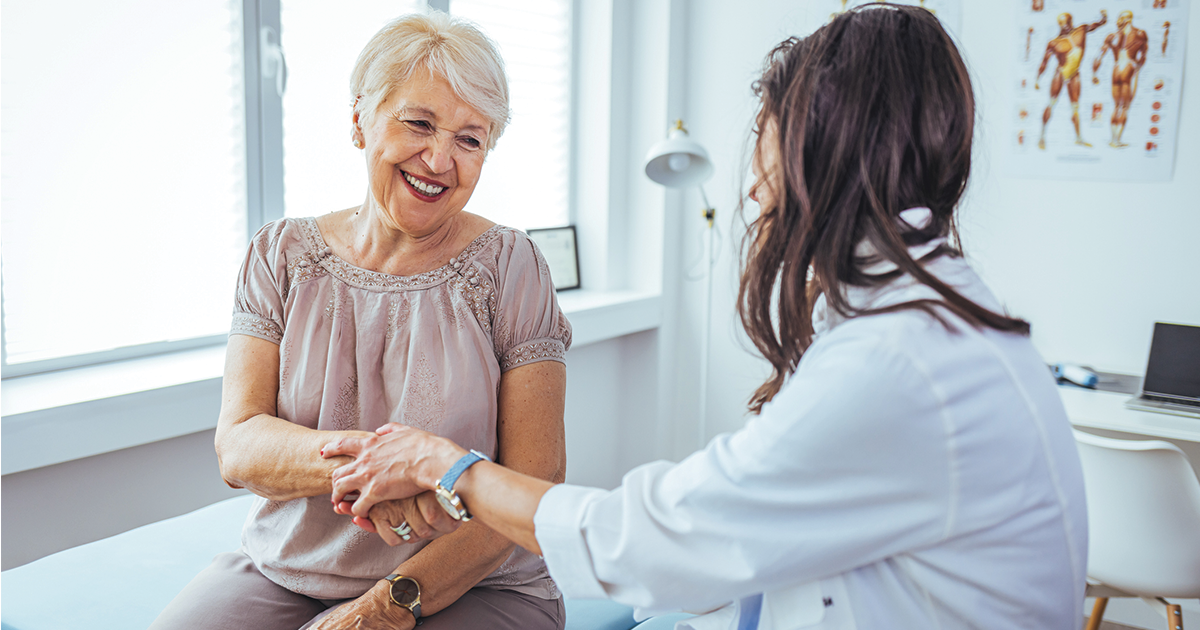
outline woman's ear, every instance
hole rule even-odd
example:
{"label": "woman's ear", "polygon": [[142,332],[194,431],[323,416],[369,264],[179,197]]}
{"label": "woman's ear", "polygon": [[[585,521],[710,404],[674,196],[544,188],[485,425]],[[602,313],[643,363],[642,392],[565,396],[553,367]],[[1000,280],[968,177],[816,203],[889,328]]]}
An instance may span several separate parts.
{"label": "woman's ear", "polygon": [[362,130],[360,114],[358,106],[362,96],[356,97],[352,105],[352,145],[361,150],[365,145],[365,141]]}

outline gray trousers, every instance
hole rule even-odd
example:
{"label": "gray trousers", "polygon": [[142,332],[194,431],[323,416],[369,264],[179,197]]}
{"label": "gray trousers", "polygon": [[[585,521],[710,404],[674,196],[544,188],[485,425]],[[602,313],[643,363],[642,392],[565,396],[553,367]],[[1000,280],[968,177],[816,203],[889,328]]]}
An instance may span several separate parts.
{"label": "gray trousers", "polygon": [[[291,592],[263,576],[245,554],[240,552],[218,554],[212,563],[186,586],[151,625],[150,630],[219,630],[249,628],[260,630],[303,630],[349,600],[322,601]],[[547,600],[509,590],[477,587],[467,592],[453,604],[433,615],[422,617],[421,630],[443,630],[459,628],[483,628],[509,630],[563,630],[565,623],[565,609],[562,599]]]}

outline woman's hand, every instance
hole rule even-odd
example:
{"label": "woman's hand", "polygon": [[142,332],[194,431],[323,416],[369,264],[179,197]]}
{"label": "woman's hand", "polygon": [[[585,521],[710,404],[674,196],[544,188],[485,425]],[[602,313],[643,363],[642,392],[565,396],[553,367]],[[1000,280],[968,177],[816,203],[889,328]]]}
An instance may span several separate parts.
{"label": "woman's hand", "polygon": [[[372,507],[367,518],[353,517],[353,522],[364,530],[378,534],[390,546],[427,540],[431,540],[456,531],[461,523],[449,516],[437,501],[433,493],[425,492],[415,497],[381,502]],[[412,530],[409,540],[405,540],[392,529],[406,522]],[[340,514],[351,514],[352,503],[342,502],[335,506],[335,511]]]}
{"label": "woman's hand", "polygon": [[354,600],[340,606],[311,627],[311,630],[392,630],[396,629],[409,630],[414,629],[416,620],[410,611],[392,602],[390,598],[390,583],[383,579],[365,594]]}
{"label": "woman's hand", "polygon": [[332,472],[333,488],[332,499],[335,506],[343,503],[346,495],[356,491],[360,494],[349,511],[356,517],[369,518],[371,508],[381,501],[408,498],[435,487],[438,480],[467,451],[448,440],[407,426],[392,423],[377,429],[377,435],[363,438],[344,438],[328,443],[321,451],[322,457],[350,456],[355,459]]}

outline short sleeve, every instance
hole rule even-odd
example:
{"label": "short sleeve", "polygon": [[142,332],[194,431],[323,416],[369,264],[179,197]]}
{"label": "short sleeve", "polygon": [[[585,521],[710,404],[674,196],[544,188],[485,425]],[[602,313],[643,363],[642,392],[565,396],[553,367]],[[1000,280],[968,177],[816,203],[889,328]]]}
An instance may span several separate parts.
{"label": "short sleeve", "polygon": [[278,344],[282,341],[284,326],[284,298],[288,281],[286,259],[281,247],[281,236],[284,229],[284,222],[280,221],[265,225],[252,239],[239,274],[230,334],[241,334],[260,338]]}
{"label": "short sleeve", "polygon": [[512,245],[502,247],[497,266],[497,303],[493,321],[495,352],[502,371],[545,360],[565,362],[565,354],[571,344],[572,332],[570,324],[560,308],[547,264],[533,242],[524,233],[512,231]]}

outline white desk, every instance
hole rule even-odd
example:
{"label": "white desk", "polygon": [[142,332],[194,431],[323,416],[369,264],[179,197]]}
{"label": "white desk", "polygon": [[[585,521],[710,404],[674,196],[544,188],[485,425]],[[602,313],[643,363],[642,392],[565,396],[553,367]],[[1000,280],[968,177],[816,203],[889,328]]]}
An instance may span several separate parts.
{"label": "white desk", "polygon": [[1200,443],[1200,419],[1182,416],[1132,410],[1124,407],[1124,403],[1131,396],[1127,394],[1094,391],[1068,386],[1060,386],[1059,390],[1069,419],[1074,426],[1115,431],[1190,442]]}

